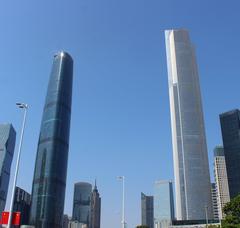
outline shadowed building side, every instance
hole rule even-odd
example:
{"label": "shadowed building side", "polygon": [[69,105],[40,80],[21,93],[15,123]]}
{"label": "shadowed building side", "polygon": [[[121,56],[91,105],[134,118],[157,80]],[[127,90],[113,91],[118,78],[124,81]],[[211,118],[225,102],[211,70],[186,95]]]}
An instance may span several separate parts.
{"label": "shadowed building side", "polygon": [[49,82],[42,120],[37,152],[34,175],[33,182],[31,207],[30,216],[30,224],[35,226],[37,228],[61,228],[62,224],[64,204],[66,183],[68,155],[71,112],[72,92],[73,68],[73,61],[70,55],[65,52],[60,52],[54,56],[53,64]]}

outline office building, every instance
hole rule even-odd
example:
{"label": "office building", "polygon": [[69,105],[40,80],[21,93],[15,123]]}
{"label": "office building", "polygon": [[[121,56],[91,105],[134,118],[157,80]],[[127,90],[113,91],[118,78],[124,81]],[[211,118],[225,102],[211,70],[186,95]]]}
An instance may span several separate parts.
{"label": "office building", "polygon": [[211,186],[212,199],[213,211],[213,219],[215,220],[219,220],[219,213],[218,202],[217,191],[216,184],[214,183],[212,183]]}
{"label": "office building", "polygon": [[73,70],[73,61],[70,55],[64,51],[54,55],[52,70],[50,76],[43,114],[39,139],[35,167],[33,182],[31,207],[30,216],[30,224],[35,226],[35,228],[62,228],[64,203],[65,197],[66,180],[69,143],[70,124],[71,114],[72,88]]}
{"label": "office building", "polygon": [[89,183],[83,182],[79,182],[74,185],[74,195],[73,204],[72,221],[76,221],[80,223],[86,224],[89,228],[90,222],[91,203],[92,185]]}
{"label": "office building", "polygon": [[93,190],[91,194],[91,198],[90,209],[91,209],[90,214],[90,228],[100,228],[101,220],[101,198],[97,188],[96,182],[95,180],[95,185]]}
{"label": "office building", "polygon": [[218,205],[219,219],[223,219],[224,217],[223,209],[227,202],[228,203],[230,200],[229,190],[228,183],[228,179],[227,175],[225,159],[224,152],[224,148],[221,146],[217,146],[214,150],[214,174],[216,186],[217,199]]}
{"label": "office building", "polygon": [[14,202],[13,207],[13,211],[16,212],[20,212],[21,214],[21,219],[20,223],[21,225],[25,225],[28,224],[29,219],[30,207],[31,199],[31,195],[27,192],[21,188],[20,187],[16,187],[15,190]]}
{"label": "office building", "polygon": [[64,214],[63,219],[63,224],[62,228],[68,228],[68,227],[70,220],[68,216],[69,215]]}
{"label": "office building", "polygon": [[0,124],[0,181],[0,214],[4,211],[7,197],[9,183],[10,177],[11,166],[14,153],[15,144],[16,138],[16,133],[12,125],[10,124]]}
{"label": "office building", "polygon": [[173,189],[172,182],[163,180],[161,181],[157,181],[155,182],[154,191],[154,221],[155,227],[162,228],[167,228],[171,223],[174,218],[174,206]]}
{"label": "office building", "polygon": [[141,193],[141,224],[149,227],[150,228],[154,228],[154,208],[153,201],[154,203],[153,196],[148,196],[143,193]]}
{"label": "office building", "polygon": [[165,33],[168,70],[169,91],[171,120],[172,136],[175,182],[176,204],[176,216],[178,220],[197,220],[205,218],[205,207],[209,208],[208,215],[209,218],[213,218],[211,196],[211,188],[207,148],[206,141],[203,114],[200,88],[198,72],[194,49],[187,30],[167,30]]}
{"label": "office building", "polygon": [[220,119],[221,127],[225,158],[226,166],[228,181],[230,197],[231,199],[235,197],[239,194],[240,194],[240,172],[236,172],[236,170],[240,170],[240,133],[239,135],[240,129],[240,110],[236,109],[231,111],[224,113],[220,115]]}

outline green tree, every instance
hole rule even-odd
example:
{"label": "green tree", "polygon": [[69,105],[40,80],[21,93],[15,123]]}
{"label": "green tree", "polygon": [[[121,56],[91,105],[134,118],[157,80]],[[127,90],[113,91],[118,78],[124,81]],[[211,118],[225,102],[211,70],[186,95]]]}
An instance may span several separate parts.
{"label": "green tree", "polygon": [[225,214],[226,215],[224,220],[222,222],[222,227],[227,228],[240,228],[240,193],[238,196],[233,199],[228,203],[225,206],[223,210]]}
{"label": "green tree", "polygon": [[140,225],[135,228],[150,228],[148,226],[144,225]]}

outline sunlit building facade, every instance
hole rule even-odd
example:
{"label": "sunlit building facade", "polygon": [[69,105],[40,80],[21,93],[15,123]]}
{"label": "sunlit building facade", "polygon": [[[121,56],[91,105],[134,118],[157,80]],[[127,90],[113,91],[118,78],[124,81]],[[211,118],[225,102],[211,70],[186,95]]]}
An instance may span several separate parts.
{"label": "sunlit building facade", "polygon": [[169,92],[171,117],[172,138],[174,166],[176,201],[176,216],[178,220],[197,220],[205,218],[205,208],[208,207],[208,217],[213,219],[211,195],[211,188],[207,148],[206,141],[203,114],[199,80],[197,65],[196,61],[195,52],[188,33],[186,30],[167,30],[165,33],[168,71]]}
{"label": "sunlit building facade", "polygon": [[219,219],[223,219],[224,217],[223,209],[227,202],[228,203],[230,200],[229,189],[228,184],[228,180],[226,168],[225,157],[224,152],[224,148],[221,146],[216,146],[214,150],[214,174],[216,186],[217,199],[218,205],[218,209]]}

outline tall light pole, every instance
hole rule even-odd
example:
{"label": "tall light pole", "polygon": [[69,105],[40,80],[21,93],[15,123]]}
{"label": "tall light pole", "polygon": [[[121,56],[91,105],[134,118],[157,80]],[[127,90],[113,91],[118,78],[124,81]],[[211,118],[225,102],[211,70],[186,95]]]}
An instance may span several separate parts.
{"label": "tall light pole", "polygon": [[208,227],[208,206],[205,206],[205,210],[206,222],[206,227]]}
{"label": "tall light pole", "polygon": [[19,167],[21,151],[23,139],[25,126],[26,121],[26,117],[27,113],[28,105],[24,103],[16,103],[16,104],[19,108],[24,109],[24,113],[22,127],[21,132],[19,145],[17,157],[16,166],[14,177],[12,191],[11,199],[10,204],[9,218],[7,228],[9,228],[11,227],[11,223],[13,211],[13,207],[14,201],[15,191],[17,179]]}
{"label": "tall light pole", "polygon": [[122,223],[121,221],[122,225],[122,228],[125,228],[125,223],[126,225],[125,218],[125,178],[124,176],[120,176],[119,175],[118,180],[121,180],[122,182]]}

